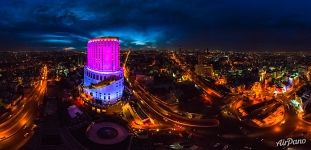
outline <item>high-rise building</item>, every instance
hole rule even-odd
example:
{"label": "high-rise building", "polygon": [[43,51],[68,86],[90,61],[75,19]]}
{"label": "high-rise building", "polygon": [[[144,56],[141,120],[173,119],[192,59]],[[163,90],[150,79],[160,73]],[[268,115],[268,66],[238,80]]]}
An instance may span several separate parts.
{"label": "high-rise building", "polygon": [[206,65],[199,64],[195,65],[195,73],[200,76],[206,76],[213,77],[214,75],[214,70],[212,65]]}
{"label": "high-rise building", "polygon": [[200,65],[204,65],[206,60],[206,58],[204,54],[198,52],[197,55],[197,64]]}
{"label": "high-rise building", "polygon": [[115,104],[122,97],[123,93],[124,85],[123,86],[124,79],[123,70],[120,66],[120,47],[119,38],[115,37],[100,37],[88,41],[87,48],[87,63],[84,69],[84,78],[83,89],[86,94],[92,97],[94,103],[102,105]]}

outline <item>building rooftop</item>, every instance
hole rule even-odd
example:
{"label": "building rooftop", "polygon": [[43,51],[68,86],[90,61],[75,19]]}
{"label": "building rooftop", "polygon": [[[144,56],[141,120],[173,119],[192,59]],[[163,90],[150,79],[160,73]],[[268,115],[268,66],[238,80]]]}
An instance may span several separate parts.
{"label": "building rooftop", "polygon": [[107,36],[103,37],[97,37],[89,40],[88,42],[99,41],[97,40],[111,41],[119,41],[119,37]]}

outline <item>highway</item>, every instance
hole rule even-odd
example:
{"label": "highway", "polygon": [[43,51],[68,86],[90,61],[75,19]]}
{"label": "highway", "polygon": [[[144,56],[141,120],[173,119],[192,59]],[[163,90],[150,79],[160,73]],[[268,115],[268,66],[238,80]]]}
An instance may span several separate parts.
{"label": "highway", "polygon": [[11,114],[5,121],[1,123],[0,128],[0,149],[18,149],[22,147],[30,138],[33,134],[32,127],[36,125],[34,125],[34,121],[36,117],[38,112],[39,104],[42,103],[42,100],[46,92],[47,86],[47,68],[45,65],[42,70],[42,77],[40,81],[35,84],[34,88],[28,93],[24,97],[21,101],[19,105],[13,106]]}
{"label": "highway", "polygon": [[[269,124],[264,124],[260,126],[256,126],[256,128],[243,128],[242,135],[238,134],[226,133],[232,138],[233,136],[237,140],[240,138],[246,138],[244,137],[253,138],[265,138],[265,143],[274,142],[283,137],[288,136],[295,136],[296,131],[310,133],[310,124],[299,119],[292,108],[289,107],[290,100],[294,97],[296,92],[301,88],[303,84],[302,84],[282,95],[278,95],[275,100],[271,102],[261,106],[256,109],[251,111],[250,115],[246,114],[246,122],[240,122],[245,123],[253,127],[255,125],[250,123],[252,118],[256,118],[260,120],[260,116],[268,116],[274,113],[277,106],[284,107],[285,111],[284,116],[276,116],[274,124],[267,125]],[[243,95],[240,95],[236,96],[231,96],[228,102],[227,107],[222,111],[231,112],[230,116],[237,119],[241,118],[241,117],[238,111],[241,107],[242,103],[243,103],[242,98]],[[282,117],[282,120],[278,119]],[[246,97],[249,95],[244,95]],[[226,138],[226,136],[223,137]]]}
{"label": "highway", "polygon": [[170,54],[172,60],[180,66],[183,71],[184,71],[191,81],[192,81],[199,87],[208,95],[210,95],[214,97],[221,98],[223,98],[223,95],[219,92],[211,88],[206,85],[201,81],[200,80],[195,73],[191,72],[191,70],[187,68],[185,64],[183,63],[182,62],[174,52],[171,56]]}
{"label": "highway", "polygon": [[[171,111],[169,107],[164,105],[166,104],[158,101],[162,101],[160,100],[151,94],[147,91],[141,86],[140,86],[138,82],[134,81],[130,81],[128,77],[126,75],[125,77],[130,83],[128,88],[132,89],[134,94],[139,100],[137,101],[142,107],[147,112],[152,113],[152,116],[157,118],[155,119],[160,120],[172,123],[172,124],[176,124],[189,127],[196,127],[205,128],[216,127],[219,125],[219,121],[216,119],[191,119],[181,115],[175,113],[175,112]],[[127,70],[125,67],[125,72],[127,72]]]}
{"label": "highway", "polygon": [[[269,133],[272,133],[280,135],[287,135],[292,133],[295,129],[293,122],[297,122],[297,118],[292,114],[289,112],[288,108],[290,100],[294,97],[295,93],[305,84],[301,83],[298,86],[293,89],[286,92],[286,94],[278,96],[273,104],[269,105],[266,105],[260,108],[260,112],[253,111],[255,112],[252,113],[254,116],[250,118],[260,118],[260,116],[268,116],[273,113],[276,108],[282,107],[284,106],[285,111],[284,118],[279,122],[264,132],[262,130],[258,130],[261,132],[254,131],[246,136],[253,137],[258,137],[266,135],[269,135]],[[174,60],[176,64],[178,64],[190,79],[192,81],[199,87],[201,88],[209,95],[215,96],[219,98],[223,97],[223,95],[215,90],[210,88],[202,82],[200,80],[194,73],[192,73],[182,61],[174,52],[171,56],[171,59]],[[231,101],[228,103],[229,109],[223,111],[228,111],[233,112],[230,114],[236,115],[235,117],[239,118],[237,110],[239,109],[231,106],[235,105],[239,100],[242,100],[235,97],[230,97]],[[300,123],[300,130],[302,125],[307,133],[309,127],[305,124]]]}
{"label": "highway", "polygon": [[153,113],[154,118],[156,115],[157,119],[158,120],[162,120],[170,122],[174,124],[176,124],[189,127],[198,127],[203,128],[216,127],[219,125],[219,121],[216,119],[201,119],[203,120],[190,119],[184,116],[181,116],[166,110],[158,105],[157,103],[153,102],[153,99],[151,99],[141,91],[139,91],[134,93],[134,95],[138,97],[139,99],[138,103],[146,110],[149,112]]}
{"label": "highway", "polygon": [[[240,140],[245,138],[250,139],[259,139],[263,138],[265,139],[264,143],[267,144],[273,143],[280,138],[286,136],[291,135],[298,129],[306,131],[310,129],[307,123],[302,123],[302,121],[296,122],[298,121],[297,116],[288,110],[289,101],[295,93],[303,85],[299,85],[294,89],[289,91],[283,95],[279,95],[273,103],[269,105],[265,105],[259,108],[255,111],[251,113],[253,115],[247,117],[248,123],[250,118],[256,118],[260,120],[270,116],[274,114],[281,107],[285,109],[282,119],[276,121],[272,126],[266,127],[256,127],[258,128],[249,127],[237,128],[237,132],[228,131],[224,130],[220,136],[225,139],[233,139]],[[168,124],[172,125],[178,125],[186,127],[197,127],[202,128],[215,127],[219,125],[219,121],[216,119],[208,119],[204,121],[199,119],[188,118],[184,115],[179,113],[174,112],[172,108],[160,99],[153,95],[136,81],[130,81],[126,75],[126,80],[130,83],[129,88],[133,90],[134,95],[138,98],[137,103],[141,105],[142,109],[149,113],[151,117],[155,117],[154,120],[164,121]],[[223,94],[215,89],[204,83],[181,62],[181,60],[176,57],[175,53],[173,53],[170,58],[178,65],[179,65],[185,74],[193,82],[199,87],[204,90],[205,94],[209,97],[217,99],[223,99]],[[227,107],[222,112],[227,112],[226,114],[234,118],[239,118],[237,110],[238,110],[234,105],[239,101],[243,99],[238,98],[243,95],[234,96],[232,95],[226,98]],[[124,67],[125,75],[128,71],[125,65]],[[247,122],[240,122],[242,126]],[[224,127],[230,127],[229,123],[228,125],[224,125]]]}

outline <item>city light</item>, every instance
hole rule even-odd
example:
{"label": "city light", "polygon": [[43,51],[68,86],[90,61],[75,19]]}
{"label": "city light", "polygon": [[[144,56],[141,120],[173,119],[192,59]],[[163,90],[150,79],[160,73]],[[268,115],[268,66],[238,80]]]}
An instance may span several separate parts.
{"label": "city light", "polygon": [[0,40],[0,150],[40,149],[97,150],[154,150],[170,149],[201,150],[236,150],[311,149],[311,32],[310,9],[311,1],[234,1],[230,0],[212,1],[201,0],[193,1],[134,1],[122,0],[89,1],[75,0],[49,1],[13,0],[0,2]]}

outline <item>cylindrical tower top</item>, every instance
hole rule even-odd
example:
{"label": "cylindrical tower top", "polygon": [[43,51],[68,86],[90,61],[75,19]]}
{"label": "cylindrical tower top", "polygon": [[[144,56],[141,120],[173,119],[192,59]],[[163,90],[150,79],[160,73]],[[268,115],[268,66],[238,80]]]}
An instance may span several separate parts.
{"label": "cylindrical tower top", "polygon": [[87,46],[87,67],[93,70],[104,72],[112,72],[120,70],[120,49],[119,38],[117,37],[100,37],[89,40]]}
{"label": "cylindrical tower top", "polygon": [[107,36],[105,37],[97,37],[92,39],[88,41],[88,43],[92,42],[101,41],[99,40],[108,41],[119,41],[119,39],[120,38],[111,36]]}

